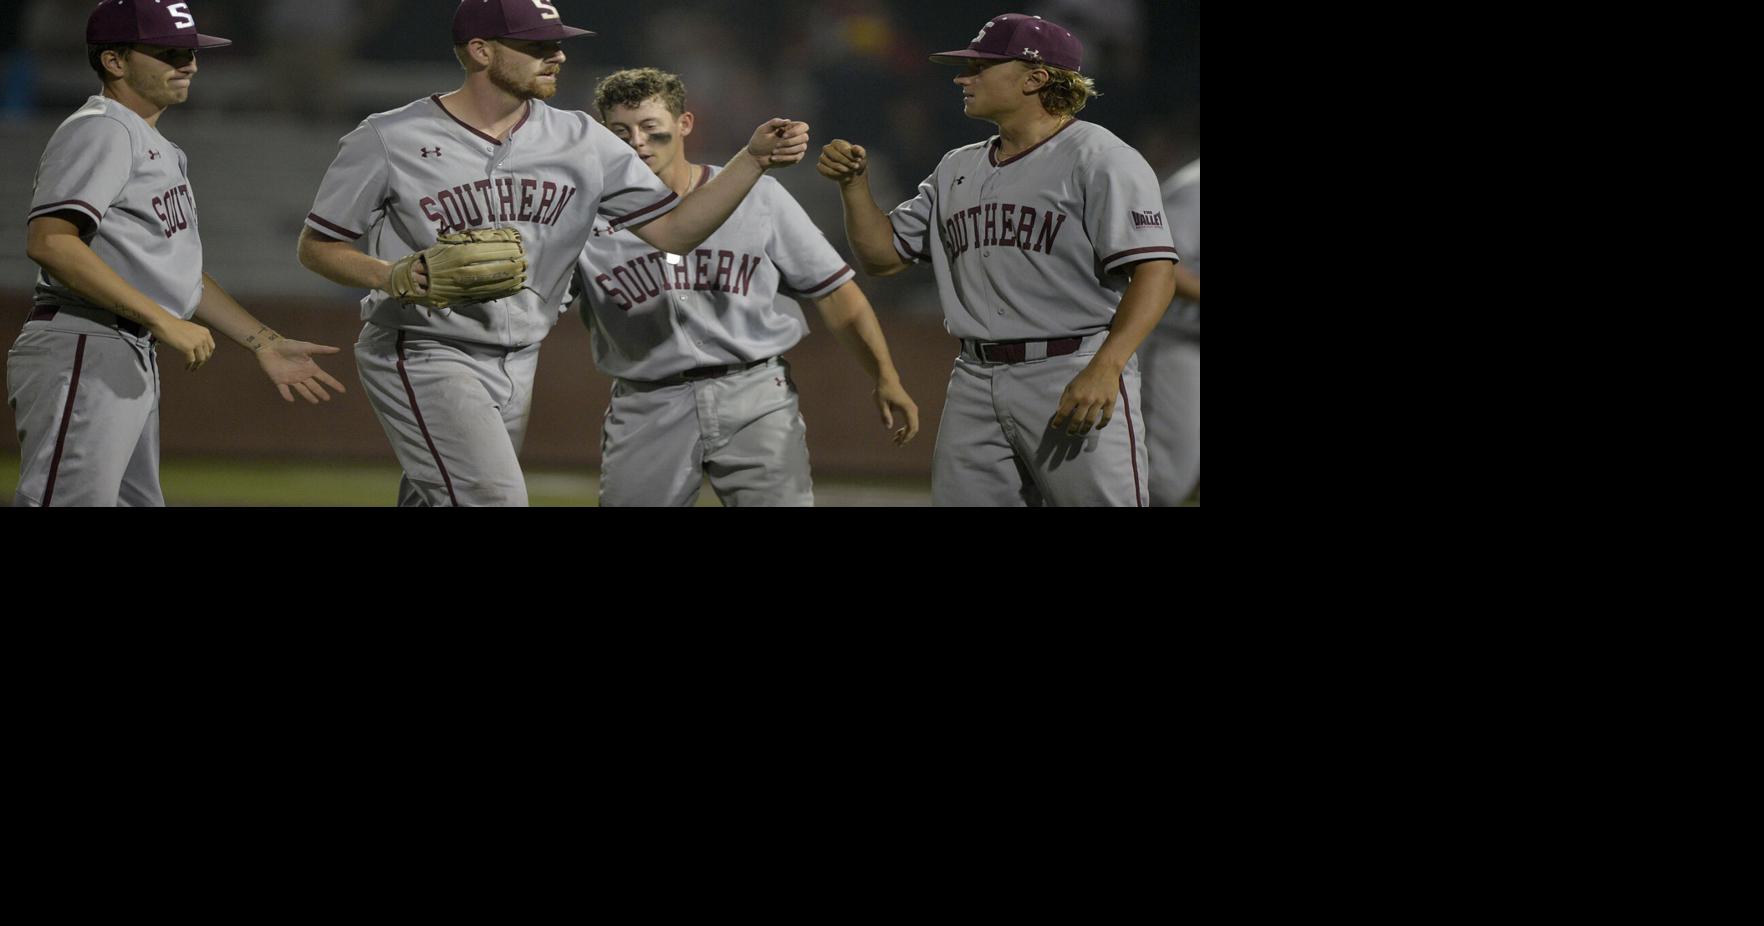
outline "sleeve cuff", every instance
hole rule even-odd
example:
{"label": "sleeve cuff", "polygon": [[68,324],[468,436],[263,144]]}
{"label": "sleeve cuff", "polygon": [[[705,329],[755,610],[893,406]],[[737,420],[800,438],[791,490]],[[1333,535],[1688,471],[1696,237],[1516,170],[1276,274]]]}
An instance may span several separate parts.
{"label": "sleeve cuff", "polygon": [[334,238],[340,238],[353,241],[361,238],[361,233],[354,232],[334,223],[330,222],[315,214],[311,213],[306,217],[306,225],[313,230]]}
{"label": "sleeve cuff", "polygon": [[1128,265],[1149,260],[1169,260],[1173,262],[1180,261],[1175,247],[1165,246],[1152,246],[1132,249],[1120,252],[1105,258],[1101,262],[1105,272],[1113,272]]}
{"label": "sleeve cuff", "polygon": [[854,278],[856,274],[849,265],[842,265],[840,269],[831,276],[809,287],[793,290],[793,294],[802,298],[818,299],[828,295]]}
{"label": "sleeve cuff", "polygon": [[69,211],[80,213],[89,217],[95,223],[102,221],[102,212],[93,206],[83,201],[77,200],[66,200],[37,206],[35,206],[29,211],[28,220],[58,212]]}
{"label": "sleeve cuff", "polygon": [[681,200],[678,194],[670,192],[667,197],[642,209],[608,220],[611,230],[616,231],[640,225],[664,215],[680,204]]}

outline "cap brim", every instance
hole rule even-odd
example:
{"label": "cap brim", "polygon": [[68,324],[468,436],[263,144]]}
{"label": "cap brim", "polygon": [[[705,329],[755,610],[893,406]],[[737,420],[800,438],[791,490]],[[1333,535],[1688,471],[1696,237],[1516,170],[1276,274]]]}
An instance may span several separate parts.
{"label": "cap brim", "polygon": [[132,40],[131,44],[136,44],[175,48],[215,48],[233,45],[232,40],[221,37],[199,34],[178,34],[154,37],[145,37]]}
{"label": "cap brim", "polygon": [[534,29],[510,33],[498,38],[510,38],[524,40],[559,40],[579,36],[592,36],[598,33],[587,30],[560,24],[550,24]]}
{"label": "cap brim", "polygon": [[949,65],[964,65],[966,61],[975,59],[988,60],[1015,60],[1013,56],[975,51],[971,49],[958,50],[939,53],[930,56],[930,60],[935,63]]}

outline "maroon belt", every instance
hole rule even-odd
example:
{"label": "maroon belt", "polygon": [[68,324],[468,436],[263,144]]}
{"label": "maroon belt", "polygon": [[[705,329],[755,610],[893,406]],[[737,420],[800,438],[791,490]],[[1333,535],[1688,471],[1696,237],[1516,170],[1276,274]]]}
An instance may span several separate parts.
{"label": "maroon belt", "polygon": [[972,355],[987,363],[1020,363],[1027,361],[1029,348],[1033,345],[1045,344],[1045,357],[1063,356],[1076,352],[1082,344],[1082,336],[1042,341],[1035,340],[1003,342],[983,342],[964,340],[963,345]]}
{"label": "maroon belt", "polygon": [[[137,337],[147,337],[150,333],[146,327],[140,324],[110,313],[104,313],[111,316],[113,326],[119,330]],[[52,320],[58,315],[58,309],[53,306],[35,306],[27,321]]]}

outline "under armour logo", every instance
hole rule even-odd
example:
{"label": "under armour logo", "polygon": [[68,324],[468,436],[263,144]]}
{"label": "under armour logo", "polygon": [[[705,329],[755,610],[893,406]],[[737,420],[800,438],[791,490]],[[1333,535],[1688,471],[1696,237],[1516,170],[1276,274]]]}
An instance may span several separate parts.
{"label": "under armour logo", "polygon": [[159,158],[160,154],[158,151],[150,149],[148,152],[150,160],[155,160]]}
{"label": "under armour logo", "polygon": [[777,386],[782,387],[784,383],[781,377],[774,377]]}
{"label": "under armour logo", "polygon": [[431,152],[433,152],[433,156],[437,158],[441,157],[441,149],[438,147],[431,149],[425,147],[420,149],[421,151],[421,156],[426,159],[431,156]]}
{"label": "under armour logo", "polygon": [[1022,50],[1024,55],[1034,60],[1041,60],[1041,54],[1038,50],[1026,47]]}
{"label": "under armour logo", "polygon": [[956,185],[960,185],[965,179],[965,175],[957,178],[954,182]]}

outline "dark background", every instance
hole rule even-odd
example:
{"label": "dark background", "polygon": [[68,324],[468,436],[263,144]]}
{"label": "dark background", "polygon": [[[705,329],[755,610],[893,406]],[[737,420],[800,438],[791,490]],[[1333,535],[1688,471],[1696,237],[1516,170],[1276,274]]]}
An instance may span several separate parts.
{"label": "dark background", "polygon": [[[723,164],[761,120],[778,115],[807,120],[814,136],[809,160],[774,175],[799,198],[842,254],[847,254],[836,191],[811,166],[820,144],[839,136],[866,145],[875,165],[873,188],[885,209],[906,198],[945,150],[990,136],[992,125],[963,118],[950,69],[927,61],[932,52],[964,47],[990,16],[1005,12],[1037,13],[1071,28],[1085,44],[1085,69],[1103,92],[1080,116],[1111,129],[1142,151],[1161,179],[1199,155],[1199,0],[1053,0],[1002,7],[972,0],[780,0],[610,4],[555,0],[566,22],[600,34],[567,42],[562,88],[552,105],[588,109],[596,80],[622,67],[653,65],[682,74],[699,127],[687,144],[691,160]],[[259,316],[288,335],[346,348],[325,366],[352,387],[343,401],[319,408],[283,406],[244,351],[224,345],[200,374],[167,369],[163,415],[165,453],[270,458],[392,459],[358,386],[347,350],[359,331],[358,294],[332,285],[298,267],[293,251],[303,217],[339,138],[365,115],[459,86],[461,74],[450,53],[452,0],[190,0],[201,31],[235,39],[234,47],[203,52],[190,101],[162,116],[160,130],[188,152],[202,220],[207,269]],[[923,436],[903,452],[888,446],[868,404],[868,381],[808,311],[811,334],[787,356],[795,366],[817,474],[927,476],[936,423],[955,343],[944,332],[928,268],[885,280],[858,279],[877,309],[903,377],[925,415]],[[0,141],[15,157],[0,185],[0,206],[17,220],[0,229],[0,335],[9,345],[27,314],[34,267],[23,257],[25,215],[38,156],[56,125],[98,88],[82,47],[85,0],[25,0],[0,8]],[[547,340],[526,459],[530,465],[595,466],[608,380],[592,369],[586,333],[572,313]],[[0,428],[0,452],[16,452],[16,434]]]}

